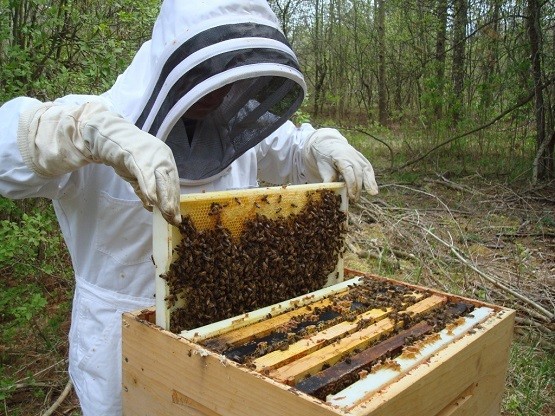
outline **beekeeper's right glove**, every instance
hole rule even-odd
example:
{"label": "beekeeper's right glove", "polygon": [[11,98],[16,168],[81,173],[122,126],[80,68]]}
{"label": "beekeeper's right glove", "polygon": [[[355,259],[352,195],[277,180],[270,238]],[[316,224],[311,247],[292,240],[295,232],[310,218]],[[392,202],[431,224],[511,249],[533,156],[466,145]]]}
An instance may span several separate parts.
{"label": "beekeeper's right glove", "polygon": [[102,163],[112,167],[118,175],[131,184],[135,192],[147,209],[157,206],[166,220],[173,224],[180,224],[179,199],[180,191],[178,174],[173,155],[168,146],[160,140],[141,130],[129,122],[110,111],[100,103],[88,103],[77,106],[71,106],[46,103],[30,109],[21,116],[18,131],[18,142],[20,151],[26,164],[37,174],[47,177],[53,177],[71,172],[89,163]]}
{"label": "beekeeper's right glove", "polygon": [[347,139],[336,129],[326,128],[319,128],[311,135],[305,145],[303,154],[308,176],[324,182],[334,182],[341,176],[345,183],[349,199],[354,202],[359,200],[363,187],[372,195],[378,194],[378,187],[372,165],[364,156],[348,143]]}

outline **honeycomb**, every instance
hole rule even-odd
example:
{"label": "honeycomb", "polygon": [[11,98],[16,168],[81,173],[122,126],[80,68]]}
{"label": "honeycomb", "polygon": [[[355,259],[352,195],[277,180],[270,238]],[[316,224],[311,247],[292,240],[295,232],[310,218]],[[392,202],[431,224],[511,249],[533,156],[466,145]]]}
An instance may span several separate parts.
{"label": "honeycomb", "polygon": [[170,313],[170,330],[177,333],[183,330],[207,324],[313,291],[326,285],[330,274],[338,269],[337,264],[342,254],[344,234],[346,226],[345,204],[338,189],[320,186],[316,188],[311,186],[261,188],[256,190],[199,194],[183,198],[181,207],[183,220],[172,253],[172,262],[166,272],[161,275],[167,284],[166,306]]}
{"label": "honeycomb", "polygon": [[201,231],[213,229],[219,224],[230,231],[232,237],[238,237],[242,232],[247,221],[253,219],[258,215],[271,219],[275,219],[299,214],[309,200],[318,201],[321,196],[317,189],[310,187],[283,186],[264,188],[255,192],[220,192],[216,198],[210,193],[183,198],[181,205],[182,216],[188,216],[197,230]]}

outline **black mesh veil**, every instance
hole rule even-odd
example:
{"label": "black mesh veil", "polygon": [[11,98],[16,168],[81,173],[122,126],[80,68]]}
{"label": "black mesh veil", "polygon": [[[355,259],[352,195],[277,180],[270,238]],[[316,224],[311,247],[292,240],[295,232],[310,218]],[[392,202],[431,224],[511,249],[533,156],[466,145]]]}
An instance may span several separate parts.
{"label": "black mesh veil", "polygon": [[[268,136],[286,121],[301,103],[304,94],[302,88],[295,82],[286,78],[266,76],[255,79],[242,80],[235,83],[221,105],[203,120],[191,120],[184,116],[179,119],[169,133],[166,142],[173,152],[182,179],[191,180],[202,180],[218,174],[242,154]],[[240,99],[229,99],[238,94]],[[192,124],[194,129],[187,129]]]}

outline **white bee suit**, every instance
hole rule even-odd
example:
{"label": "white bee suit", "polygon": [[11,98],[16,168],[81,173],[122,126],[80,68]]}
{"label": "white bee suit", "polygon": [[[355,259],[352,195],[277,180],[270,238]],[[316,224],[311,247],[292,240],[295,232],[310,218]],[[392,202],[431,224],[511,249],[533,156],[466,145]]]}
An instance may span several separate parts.
{"label": "white bee suit", "polygon": [[[294,54],[290,49],[266,1],[211,1],[164,1],[151,38],[141,47],[133,61],[108,92],[100,96],[69,95],[49,104],[64,113],[96,103],[126,120],[127,141],[134,136],[151,138],[159,150],[170,150],[168,174],[172,183],[173,168],[178,172],[181,191],[185,193],[255,187],[260,179],[276,183],[301,183],[334,179],[330,172],[339,166],[353,172],[353,196],[364,185],[373,193],[377,192],[371,165],[348,144],[336,130],[320,134],[307,124],[298,128],[286,120],[298,107],[304,96],[305,85]],[[129,174],[131,159],[135,162],[147,152],[140,149],[130,153],[113,146],[108,156],[88,143],[84,148],[66,138],[75,134],[70,130],[40,137],[44,120],[34,117],[37,132],[35,138],[26,123],[43,103],[21,96],[6,103],[0,109],[0,195],[11,198],[45,197],[51,199],[72,261],[76,282],[70,333],[69,369],[84,416],[121,415],[121,313],[154,305],[155,268],[152,262],[152,214],[143,208],[156,202],[156,194],[148,199]],[[187,130],[187,110],[206,95],[222,88],[226,94],[219,106],[191,130]],[[353,163],[345,162],[344,154],[363,158]],[[133,133],[137,127],[151,135]],[[342,143],[330,151],[328,143]]]}

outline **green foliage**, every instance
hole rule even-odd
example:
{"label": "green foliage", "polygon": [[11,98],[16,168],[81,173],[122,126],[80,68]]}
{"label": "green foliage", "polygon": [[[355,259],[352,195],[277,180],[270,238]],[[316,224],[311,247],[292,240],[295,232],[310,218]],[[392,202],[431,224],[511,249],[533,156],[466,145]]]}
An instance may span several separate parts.
{"label": "green foliage", "polygon": [[34,318],[43,311],[47,304],[47,300],[38,288],[30,284],[6,288],[4,284],[0,284],[2,291],[0,295],[0,319],[3,323],[0,335],[1,342],[10,342],[18,333],[27,328],[32,324]]}
{"label": "green foliage", "polygon": [[531,344],[518,342],[513,345],[511,351],[508,387],[509,391],[504,400],[503,406],[511,415],[520,416],[538,416],[552,414],[548,408],[551,396],[555,387],[555,380],[553,376],[555,373],[555,358],[553,354],[549,354],[542,352]]}
{"label": "green foliage", "polygon": [[116,77],[128,64],[141,43],[148,38],[160,3],[153,0],[138,3],[130,0],[110,0],[92,5],[88,2],[57,0],[20,0],[12,2],[2,2],[0,16],[0,33],[2,41],[0,48],[0,102],[21,95],[34,96],[43,100],[50,100],[69,93],[93,94],[103,92],[111,86]]}
{"label": "green foliage", "polygon": [[[45,277],[54,276],[58,279],[68,278],[67,263],[63,261],[67,257],[53,211],[50,206],[45,209],[44,204],[38,204],[28,213],[22,213],[20,219],[14,220],[5,219],[0,221],[0,238],[2,242],[0,249],[0,271],[3,277],[0,281],[0,319],[3,324],[0,333],[0,339],[9,340],[20,330],[25,328],[47,305],[48,290],[46,286]],[[2,204],[6,205],[7,200],[1,199]],[[18,207],[13,209],[18,212]]]}
{"label": "green foliage", "polygon": [[4,374],[4,370],[2,366],[0,366],[0,401],[3,401],[10,397],[11,394],[15,388],[15,381],[11,378],[7,376]]}
{"label": "green foliage", "polygon": [[292,118],[292,121],[297,125],[299,125],[305,123],[310,123],[310,115],[308,111],[309,101],[308,94],[300,107],[294,114]]}
{"label": "green foliage", "polygon": [[[29,338],[35,351],[49,351],[52,355],[60,337],[60,323],[67,320],[69,308],[69,297],[65,304],[56,296],[52,305],[53,283],[58,291],[66,284],[69,288],[71,270],[67,261],[67,255],[56,222],[52,207],[40,199],[29,201],[11,201],[0,197],[0,238],[2,242],[0,246],[0,329],[0,343],[7,347],[0,350],[4,355],[0,355],[0,400],[8,399],[15,388],[13,377],[3,370],[18,353],[9,352],[12,347],[16,347]],[[33,395],[44,395],[43,390],[33,391]]]}
{"label": "green foliage", "polygon": [[22,214],[22,212],[15,202],[7,198],[0,196],[0,220],[9,219],[16,217],[20,217]]}
{"label": "green foliage", "polygon": [[[40,272],[40,265],[35,264],[38,257],[43,258],[56,245],[52,245],[51,234],[53,227],[53,218],[41,212],[35,212],[31,214],[23,213],[20,222],[5,220],[0,221],[0,239],[4,242],[0,248],[0,268],[5,270],[9,269],[17,276],[24,276],[37,274],[37,267]],[[45,273],[49,270],[41,270]]]}
{"label": "green foliage", "polygon": [[[44,273],[52,272],[53,265],[41,264],[36,258],[44,259],[44,255],[57,255],[52,251],[59,250],[59,242],[51,234],[53,226],[53,218],[39,211],[31,214],[22,213],[22,221],[0,220],[0,238],[3,243],[0,247],[0,269],[4,278],[0,282],[0,318],[3,323],[0,333],[0,339],[7,342],[15,335],[20,328],[25,328],[45,307],[47,302],[39,284],[33,281],[33,277],[39,277]],[[39,250],[43,251],[39,257]]]}

